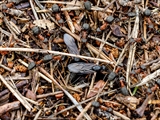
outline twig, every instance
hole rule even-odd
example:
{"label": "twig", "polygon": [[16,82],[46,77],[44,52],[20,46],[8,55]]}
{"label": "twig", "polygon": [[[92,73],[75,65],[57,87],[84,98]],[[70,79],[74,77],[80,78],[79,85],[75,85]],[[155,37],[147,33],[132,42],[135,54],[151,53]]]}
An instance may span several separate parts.
{"label": "twig", "polygon": [[[145,40],[147,37],[146,32],[147,28],[146,24],[146,20],[144,19],[143,29],[144,33],[143,31],[144,35]],[[148,60],[148,54],[147,50],[144,49],[145,62],[146,61]],[[148,67],[147,70],[148,74],[150,74],[150,69]],[[147,1],[146,0],[146,2],[147,2]],[[146,42],[147,42],[147,41],[146,40]]]}
{"label": "twig", "polygon": [[36,115],[33,120],[37,120],[40,115],[42,111],[41,108]]}
{"label": "twig", "polygon": [[38,16],[34,8],[34,6],[32,2],[32,0],[29,0],[30,6],[31,4],[32,11],[36,20],[39,20]]}
{"label": "twig", "polygon": [[[61,86],[59,84],[52,76],[41,67],[39,67],[39,70],[42,72],[40,75],[44,75],[42,73],[44,73],[49,79],[50,80],[51,80],[64,92],[70,99],[75,105],[79,103],[74,99],[72,95]],[[82,106],[80,105],[78,105],[77,108],[80,112],[83,110]],[[87,118],[85,119],[91,120],[91,118],[87,115],[89,114],[85,114],[83,115]],[[26,63],[19,59],[18,61],[24,64],[26,64]],[[40,72],[39,71],[39,73],[40,73]]]}
{"label": "twig", "polygon": [[[99,53],[98,49],[96,48],[92,45],[88,43],[87,42],[86,47],[96,54],[98,55]],[[115,64],[113,61],[102,52],[100,53],[100,57],[108,61],[110,61],[114,63]],[[112,63],[111,65],[114,67],[114,65]]]}
{"label": "twig", "polygon": [[[4,20],[4,21],[6,25],[11,32],[10,34],[8,31],[6,31],[0,27],[1,32],[8,36],[8,37],[12,35],[14,36],[14,39],[15,37],[17,41],[22,43],[25,44],[27,43],[18,38],[10,28],[8,25],[8,21],[5,17]],[[11,35],[11,33],[12,33],[12,34]]]}
{"label": "twig", "polygon": [[116,0],[112,0],[110,4],[107,5],[104,9],[105,12]]}
{"label": "twig", "polygon": [[106,58],[106,60],[95,58],[84,56],[72,54],[66,53],[55,51],[41,49],[37,49],[25,48],[0,48],[0,51],[13,51],[26,52],[30,52],[43,53],[52,54],[59,55],[63,55],[72,57],[76,57],[80,58],[85,59],[96,61],[104,62],[112,65],[115,63],[110,61],[109,62]]}
{"label": "twig", "polygon": [[116,67],[120,62],[120,61],[124,54],[129,44],[129,42],[127,42],[124,47],[120,55],[119,56],[119,57],[114,67],[114,70],[112,71],[115,71]]}
{"label": "twig", "polygon": [[13,111],[11,112],[11,116],[10,120],[14,120],[14,119],[16,112],[17,111]]}
{"label": "twig", "polygon": [[147,44],[148,42],[154,35],[153,32],[146,40]]}
{"label": "twig", "polygon": [[25,110],[23,114],[22,120],[25,120],[25,117],[27,113],[27,110]]}
{"label": "twig", "polygon": [[[47,82],[52,83],[52,81],[44,75],[42,73],[38,72],[39,76],[46,80]],[[19,62],[25,66],[28,67],[28,64],[20,59],[18,59]]]}
{"label": "twig", "polygon": [[9,111],[19,109],[20,107],[20,102],[18,101],[14,101],[16,102],[8,103],[4,104],[6,105],[0,106],[0,116],[5,113]]}
{"label": "twig", "polygon": [[35,105],[38,105],[38,102],[35,101],[23,96],[24,99],[31,103]]}
{"label": "twig", "polygon": [[[52,76],[45,70],[41,67],[39,67],[39,70],[49,78],[63,91],[68,97],[75,105],[78,104],[78,103],[69,92],[64,89]],[[78,105],[77,108],[81,113],[83,110],[82,106],[80,105]],[[91,120],[90,116],[86,113],[84,115],[87,120]]]}
{"label": "twig", "polygon": [[75,33],[75,29],[73,25],[73,23],[68,13],[68,11],[64,11],[64,14],[66,18],[68,25],[72,33]]}
{"label": "twig", "polygon": [[[130,46],[129,51],[129,55],[127,65],[126,77],[126,81],[128,84],[129,87],[130,85],[129,75],[133,64],[133,63],[136,47],[136,43],[134,43],[134,44]],[[134,27],[132,31],[132,36],[131,34],[132,38],[137,38],[139,29],[139,10],[137,6],[135,6],[136,11],[137,15],[135,21]]]}
{"label": "twig", "polygon": [[137,114],[142,117],[144,114],[144,112],[147,106],[149,101],[154,95],[153,91],[152,94],[148,95],[146,99],[145,99],[143,103],[140,107],[136,109]]}
{"label": "twig", "polygon": [[[50,73],[53,78],[53,71],[54,67],[53,69],[53,64],[54,63],[50,62]],[[51,43],[52,39],[52,35],[49,39],[49,50],[53,49],[52,48],[52,41]],[[52,92],[56,91],[53,89],[55,88],[53,82],[52,85]]]}
{"label": "twig", "polygon": [[[92,77],[91,83],[89,89],[88,94],[90,94],[90,91],[93,87],[94,82],[96,77],[96,73],[95,71]],[[102,42],[99,48],[99,53],[98,53],[96,58],[99,58],[101,51],[102,53],[102,49],[103,47],[105,42],[104,41],[102,45]],[[102,40],[104,40],[104,31],[103,33]],[[99,63],[97,60],[96,64],[98,65]],[[111,32],[110,31],[110,33],[111,33]],[[105,41],[106,41],[106,40],[105,39]]]}
{"label": "twig", "polygon": [[113,109],[113,114],[120,117],[124,120],[129,120],[131,119],[122,114],[114,110]]}
{"label": "twig", "polygon": [[2,64],[0,64],[0,68],[1,67],[10,72],[13,70],[9,68]]}
{"label": "twig", "polygon": [[3,77],[1,74],[0,77],[1,80],[5,85],[13,94],[22,104],[28,111],[31,111],[32,106],[24,99],[23,100],[23,96],[19,93],[19,91],[15,89],[7,83],[7,82]]}
{"label": "twig", "polygon": [[[25,81],[21,81],[15,85],[17,86],[15,87],[19,88],[23,86],[29,82],[26,80]],[[9,90],[7,89],[4,90],[0,92],[0,97],[1,97],[9,92]],[[6,78],[5,79],[6,81]]]}
{"label": "twig", "polygon": [[60,1],[40,1],[40,3],[52,3],[61,4],[68,5],[81,6],[81,4],[77,4],[70,2],[64,1],[66,2]]}
{"label": "twig", "polygon": [[160,75],[160,69],[159,69],[154,72],[148,75],[144,78],[143,78],[141,82],[137,85],[135,86],[141,86],[145,84],[151,80],[155,79],[156,78]]}
{"label": "twig", "polygon": [[85,113],[86,113],[88,109],[89,109],[92,104],[92,102],[91,102],[88,104],[87,105],[84,109],[78,116],[76,119],[77,120],[81,120],[84,114]]}
{"label": "twig", "polygon": [[31,76],[21,77],[20,75],[16,75],[16,76],[5,77],[5,80],[11,80],[9,79],[16,80],[24,80],[23,82],[25,82],[25,80],[32,79],[31,78]]}
{"label": "twig", "polygon": [[[69,7],[65,8],[61,8],[61,11],[76,10],[84,10],[84,7]],[[91,9],[91,10],[96,11],[104,11],[104,8],[101,8],[96,6],[92,6]],[[43,12],[51,12],[51,10],[45,9],[41,10],[37,10],[36,12],[40,13]],[[108,9],[104,12],[112,13],[113,11],[109,9]]]}
{"label": "twig", "polygon": [[118,49],[122,51],[122,49],[106,41],[104,41],[99,38],[89,35],[88,38],[92,38],[91,39],[99,41],[106,44],[110,46]]}
{"label": "twig", "polygon": [[58,92],[44,94],[38,95],[36,97],[37,99],[49,97],[47,96],[53,96],[57,94],[64,93],[61,91],[56,91]]}
{"label": "twig", "polygon": [[[73,105],[67,108],[62,110],[59,112],[55,114],[55,116],[64,112],[68,110],[72,109],[78,105],[80,105],[90,101],[94,99],[95,98],[97,97],[95,96],[92,97],[88,99],[78,103],[77,105]],[[99,96],[107,95],[107,94],[117,91],[117,89],[116,89],[114,90],[113,90],[106,92],[100,94]]]}

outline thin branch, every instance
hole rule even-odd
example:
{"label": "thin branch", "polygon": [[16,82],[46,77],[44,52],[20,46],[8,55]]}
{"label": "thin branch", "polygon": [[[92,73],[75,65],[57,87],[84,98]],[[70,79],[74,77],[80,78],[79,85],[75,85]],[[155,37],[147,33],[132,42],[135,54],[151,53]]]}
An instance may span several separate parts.
{"label": "thin branch", "polygon": [[31,111],[32,107],[23,97],[19,92],[17,89],[15,89],[9,84],[7,82],[3,77],[1,74],[0,77],[1,80],[5,85],[13,94],[22,104],[28,111]]}
{"label": "thin branch", "polygon": [[106,60],[95,58],[84,56],[72,54],[60,52],[58,51],[54,51],[41,49],[37,49],[25,48],[0,48],[0,51],[11,51],[26,52],[32,52],[41,53],[45,53],[59,55],[63,55],[67,56],[80,58],[85,59],[96,61],[102,62],[113,65],[115,63],[108,60]]}

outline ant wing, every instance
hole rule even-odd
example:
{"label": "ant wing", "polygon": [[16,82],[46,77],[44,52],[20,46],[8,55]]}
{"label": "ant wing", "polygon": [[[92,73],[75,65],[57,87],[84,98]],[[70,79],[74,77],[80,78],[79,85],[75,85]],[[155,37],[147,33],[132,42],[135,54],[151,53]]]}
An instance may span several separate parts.
{"label": "ant wing", "polygon": [[74,54],[79,55],[79,51],[75,42],[74,38],[68,34],[64,34],[64,38],[63,38],[65,43],[67,46],[69,53],[70,53]]}
{"label": "ant wing", "polygon": [[92,63],[86,63],[80,62],[78,63],[72,63],[68,65],[68,68],[70,72],[77,73],[85,74],[89,74],[94,72],[92,69],[93,65],[94,66],[96,65]]}

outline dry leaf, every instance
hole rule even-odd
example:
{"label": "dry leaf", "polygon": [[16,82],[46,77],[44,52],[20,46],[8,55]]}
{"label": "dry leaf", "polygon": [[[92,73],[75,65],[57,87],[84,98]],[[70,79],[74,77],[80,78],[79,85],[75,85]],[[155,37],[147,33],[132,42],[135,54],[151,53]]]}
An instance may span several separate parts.
{"label": "dry leaf", "polygon": [[37,91],[37,92],[39,95],[44,93],[44,89],[41,87],[39,87]]}
{"label": "dry leaf", "polygon": [[[65,107],[64,105],[60,105],[58,108],[58,111],[60,111],[66,108]],[[66,111],[62,113],[63,117],[67,116],[68,114],[69,116],[69,112],[67,111]]]}
{"label": "dry leaf", "polygon": [[4,68],[0,68],[0,72],[1,76],[5,71]]}
{"label": "dry leaf", "polygon": [[119,37],[123,37],[126,36],[122,34],[120,26],[116,25],[112,25],[114,26],[111,26],[112,31],[115,36]]}
{"label": "dry leaf", "polygon": [[88,93],[87,98],[89,98],[95,96],[103,87],[105,83],[103,80],[99,80],[96,84],[91,90],[89,94]]}
{"label": "dry leaf", "polygon": [[152,40],[157,43],[160,42],[160,36],[154,36],[153,35]]}
{"label": "dry leaf", "polygon": [[[46,29],[47,29],[48,27],[49,31],[55,28],[55,24],[52,22],[48,20],[43,19],[41,20],[36,20],[33,22],[35,25],[44,29]],[[46,27],[47,27],[47,28],[46,28]]]}
{"label": "dry leaf", "polygon": [[76,93],[74,93],[73,96],[76,100],[78,102],[79,102],[81,98],[80,99],[80,95]]}
{"label": "dry leaf", "polygon": [[121,94],[117,94],[119,95],[116,95],[116,99],[120,102],[122,103],[128,107],[132,110],[135,110],[140,101],[140,99],[135,98],[137,97],[131,96],[125,96]]}
{"label": "dry leaf", "polygon": [[64,43],[64,40],[61,38],[54,38],[53,43],[58,43],[56,44],[60,43]]}
{"label": "dry leaf", "polygon": [[8,66],[9,68],[13,68],[14,64],[14,62],[12,61],[8,61]]}
{"label": "dry leaf", "polygon": [[120,28],[120,29],[123,34],[127,34],[127,32],[124,28]]}
{"label": "dry leaf", "polygon": [[16,66],[15,67],[16,71],[22,72],[26,72],[27,70],[28,69],[24,66],[22,65],[18,65]]}
{"label": "dry leaf", "polygon": [[111,51],[112,54],[114,58],[118,58],[119,54],[119,52],[117,48],[113,48]]}
{"label": "dry leaf", "polygon": [[58,93],[60,94],[56,94],[55,96],[57,100],[62,98],[64,95],[64,93]]}
{"label": "dry leaf", "polygon": [[31,90],[27,89],[26,97],[33,100],[36,100],[36,96]]}
{"label": "dry leaf", "polygon": [[76,30],[80,32],[81,30],[81,26],[76,23],[78,22],[73,22],[73,24]]}
{"label": "dry leaf", "polygon": [[156,46],[156,49],[160,56],[160,46]]}

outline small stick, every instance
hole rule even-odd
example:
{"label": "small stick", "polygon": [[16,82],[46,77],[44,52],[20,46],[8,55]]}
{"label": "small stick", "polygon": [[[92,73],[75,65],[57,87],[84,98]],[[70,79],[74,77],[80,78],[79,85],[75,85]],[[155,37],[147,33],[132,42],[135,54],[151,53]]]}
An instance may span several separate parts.
{"label": "small stick", "polygon": [[7,31],[3,30],[5,29],[0,28],[1,33],[2,33],[9,37],[11,35],[13,35]]}
{"label": "small stick", "polygon": [[[87,42],[86,47],[96,54],[98,55],[99,53],[98,49],[96,48],[92,45],[88,43]],[[100,57],[108,61],[110,61],[114,63],[115,64],[113,61],[102,52],[100,53]],[[114,67],[114,65],[112,63],[111,65]]]}
{"label": "small stick", "polygon": [[36,20],[39,20],[38,16],[35,9],[34,8],[34,4],[33,6],[32,0],[29,0],[30,6],[31,4],[32,11]]}
{"label": "small stick", "polygon": [[[146,40],[147,37],[147,33],[146,35],[147,31],[146,33],[147,28],[146,24],[146,20],[144,19],[143,29],[144,33],[144,37]],[[148,54],[147,50],[144,49],[145,62],[146,61],[148,60]],[[150,74],[150,69],[148,67],[147,70],[148,74]],[[146,2],[147,4],[147,1]]]}
{"label": "small stick", "polygon": [[73,23],[68,13],[68,11],[64,11],[64,14],[66,18],[68,25],[72,33],[75,33],[75,29],[73,25]]}
{"label": "small stick", "polygon": [[[53,66],[53,62],[50,62],[50,73],[53,78],[53,68],[54,70]],[[52,41],[51,43],[52,39],[52,35],[49,39],[49,50],[52,50]],[[52,84],[52,92],[56,91],[54,89],[55,87],[53,83]]]}
{"label": "small stick", "polygon": [[11,112],[11,116],[10,120],[14,120],[14,119],[16,112],[17,111],[13,111]]}
{"label": "small stick", "polygon": [[26,109],[23,113],[23,115],[22,120],[25,120],[25,117],[27,113],[27,111]]}
{"label": "small stick", "polygon": [[31,111],[32,106],[24,99],[23,100],[23,96],[19,93],[19,91],[15,89],[9,84],[7,82],[3,77],[1,74],[0,77],[1,80],[5,85],[12,93],[22,104],[28,111]]}
{"label": "small stick", "polygon": [[[23,86],[28,83],[28,80],[24,80],[26,81],[21,81],[15,85],[17,86],[15,87],[19,88]],[[7,89],[4,90],[0,92],[0,97],[1,97],[9,92],[9,90]],[[5,78],[5,80],[6,80],[6,79]]]}
{"label": "small stick", "polygon": [[104,9],[105,12],[116,0],[112,0],[110,4],[107,5]]}
{"label": "small stick", "polygon": [[[49,78],[63,91],[75,105],[78,104],[78,103],[68,91],[67,91],[55,80],[46,70],[41,67],[39,67],[39,70]],[[81,113],[83,111],[83,107],[80,105],[78,105],[77,108]],[[86,113],[84,115],[87,120],[91,120],[90,116]]]}
{"label": "small stick", "polygon": [[[15,37],[17,41],[22,43],[25,44],[27,43],[17,37],[14,33],[10,28],[8,25],[8,21],[5,17],[4,20],[4,21],[6,25],[11,32],[10,34],[8,31],[6,31],[0,27],[0,31],[4,34],[8,36],[8,37],[12,35],[14,36],[14,39]],[[12,34],[11,35],[11,33],[12,33]]]}
{"label": "small stick", "polygon": [[85,15],[84,12],[81,12],[79,16],[79,19],[77,20],[77,24],[80,24]]}
{"label": "small stick", "polygon": [[[64,112],[68,110],[72,109],[78,105],[80,105],[90,101],[96,98],[96,96],[94,96],[88,99],[78,103],[77,105],[73,105],[65,109],[64,109],[57,113],[56,114],[55,116]],[[118,91],[116,90],[117,89],[106,92],[100,94],[99,97],[105,95],[106,95],[113,92]]]}
{"label": "small stick", "polygon": [[119,57],[114,67],[114,70],[112,71],[115,71],[116,67],[120,62],[120,61],[123,56],[123,55],[125,52],[129,44],[129,42],[127,42],[124,47],[120,55],[119,56]]}
{"label": "small stick", "polygon": [[99,6],[100,2],[100,0],[97,1],[97,6]]}
{"label": "small stick", "polygon": [[37,99],[49,97],[47,96],[53,96],[57,94],[64,93],[61,91],[56,91],[58,92],[44,94],[38,95],[36,97]]}
{"label": "small stick", "polygon": [[61,4],[68,5],[81,6],[81,4],[76,4],[71,2],[67,2],[66,0],[66,2],[58,1],[40,1],[40,3],[50,3]]}
{"label": "small stick", "polygon": [[[68,7],[66,8],[61,8],[61,11],[76,10],[84,10],[84,8],[82,7]],[[101,8],[96,6],[92,6],[91,9],[91,10],[96,11],[104,11],[104,8]],[[43,12],[51,12],[51,10],[45,9],[41,10],[37,10],[36,12],[40,13]],[[113,11],[109,9],[108,9],[104,12],[112,13]]]}
{"label": "small stick", "polygon": [[21,119],[21,114],[19,108],[16,112],[16,118],[17,120]]}
{"label": "small stick", "polygon": [[38,49],[24,48],[0,48],[0,51],[12,51],[25,52],[29,52],[44,53],[48,53],[46,54],[50,53],[48,54],[62,55],[73,57],[78,57],[79,58],[86,59],[90,60],[103,62],[113,65],[114,63],[114,62],[107,60],[106,60],[95,58],[84,56],[78,55],[67,53],[60,52],[56,51],[46,50],[42,49]]}
{"label": "small stick", "polygon": [[154,35],[154,33],[152,33],[146,40],[147,44],[148,42]]}
{"label": "small stick", "polygon": [[6,105],[0,106],[0,116],[5,113],[9,111],[15,110],[20,108],[20,102],[18,101],[13,102],[4,104]]}
{"label": "small stick", "polygon": [[23,96],[24,99],[31,103],[35,105],[38,105],[38,102],[35,101]]}
{"label": "small stick", "polygon": [[122,49],[106,41],[104,41],[99,38],[89,35],[88,38],[92,38],[91,39],[99,41],[104,43],[110,46],[118,49],[122,51]]}
{"label": "small stick", "polygon": [[143,103],[140,107],[136,109],[137,114],[142,117],[144,114],[144,112],[148,104],[148,102],[154,95],[154,93],[153,93],[149,95],[148,95],[146,99],[145,99]]}
{"label": "small stick", "polygon": [[120,113],[114,110],[113,109],[113,114],[120,117],[124,120],[131,120],[131,119]]}
{"label": "small stick", "polygon": [[0,67],[1,67],[10,72],[13,70],[8,67],[0,63]]}
{"label": "small stick", "polygon": [[81,120],[84,114],[85,113],[86,113],[92,104],[92,102],[91,102],[88,104],[87,105],[83,110],[77,117],[76,120]]}
{"label": "small stick", "polygon": [[146,66],[150,65],[159,61],[160,61],[160,58],[158,58],[149,62],[144,63],[143,65]]}
{"label": "small stick", "polygon": [[78,85],[73,88],[77,89],[81,89],[85,87],[88,87],[89,85],[89,83],[84,83],[79,85]]}
{"label": "small stick", "polygon": [[139,84],[135,85],[138,86],[136,87],[141,86],[145,84],[151,80],[155,79],[156,78],[160,75],[160,69],[159,69],[154,72],[148,75],[144,78],[142,80]]}
{"label": "small stick", "polygon": [[[129,51],[129,55],[127,65],[126,77],[126,81],[128,84],[129,87],[130,85],[129,75],[133,64],[133,63],[136,47],[136,43],[134,43],[134,44],[130,46]],[[137,18],[136,16],[134,27],[132,31],[132,36],[131,34],[132,38],[137,38],[139,30],[139,10],[137,6],[135,6],[136,11],[137,15]]]}
{"label": "small stick", "polygon": [[[89,89],[88,94],[90,94],[90,91],[93,87],[93,85],[95,81],[96,75],[97,73],[95,71],[92,77],[91,83]],[[97,58],[99,58],[100,54],[102,51],[103,45],[104,47],[104,41],[102,45],[102,42],[99,48],[99,53],[97,54]],[[103,31],[102,39],[104,40],[104,32]],[[96,64],[99,65],[99,62],[97,60]],[[107,40],[108,39],[105,40],[106,42]],[[111,33],[111,32],[110,31],[110,33]]]}
{"label": "small stick", "polygon": [[[95,71],[92,77],[91,83],[88,91],[88,96],[90,94],[91,90],[93,87],[97,73]],[[102,51],[102,49],[105,44],[104,42],[102,43],[101,43],[99,48],[99,52],[96,57],[99,58],[100,54]],[[94,107],[92,107],[91,110],[90,115],[94,114],[93,113]],[[104,40],[104,38],[105,33],[103,31],[102,40]],[[99,65],[99,62],[97,60],[96,64]],[[106,42],[107,40],[108,39],[105,40]],[[110,33],[111,33],[111,32],[110,31]],[[86,105],[86,107],[87,107],[87,106]],[[80,116],[80,115],[79,114],[79,116]]]}
{"label": "small stick", "polygon": [[[97,56],[98,58],[100,54],[102,51],[103,46],[104,47],[106,41],[107,41],[111,34],[111,31],[110,31],[107,36],[105,40],[104,39],[104,32],[102,38],[104,41],[105,42],[101,43],[99,50],[99,54]],[[99,96],[100,92],[102,92],[102,91],[106,85],[108,83],[106,82],[102,88],[103,89],[99,90],[97,95],[96,96],[95,100],[96,102]],[[92,83],[91,83],[89,92],[88,91],[88,95],[89,93],[91,89],[92,87],[93,89],[93,84],[95,80],[96,75],[96,71],[94,74],[95,76],[92,77],[94,78]],[[92,107],[91,112],[92,115],[93,113],[94,107]],[[99,63],[100,62],[95,63],[98,65]]]}
{"label": "small stick", "polygon": [[[47,82],[52,83],[52,81],[44,75],[42,73],[38,72],[39,76],[46,80]],[[25,66],[28,67],[28,64],[20,59],[18,59],[19,62]]]}
{"label": "small stick", "polygon": [[26,80],[31,79],[31,76],[23,77],[22,77],[19,75],[15,76],[5,77],[5,80],[11,80],[9,79],[16,80]]}
{"label": "small stick", "polygon": [[33,120],[37,120],[40,115],[42,111],[41,108],[36,115]]}
{"label": "small stick", "polygon": [[154,114],[151,119],[152,120],[156,120],[156,119],[160,113],[159,107],[158,109],[156,109]]}

